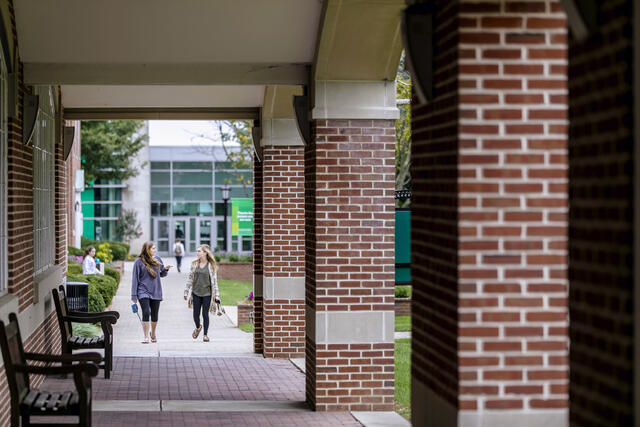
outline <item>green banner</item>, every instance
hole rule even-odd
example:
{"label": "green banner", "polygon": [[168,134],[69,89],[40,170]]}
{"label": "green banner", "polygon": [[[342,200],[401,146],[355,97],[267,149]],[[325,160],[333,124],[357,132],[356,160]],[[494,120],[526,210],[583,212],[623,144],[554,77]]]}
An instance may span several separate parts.
{"label": "green banner", "polygon": [[234,198],[232,201],[232,235],[237,236],[253,236],[253,198]]}

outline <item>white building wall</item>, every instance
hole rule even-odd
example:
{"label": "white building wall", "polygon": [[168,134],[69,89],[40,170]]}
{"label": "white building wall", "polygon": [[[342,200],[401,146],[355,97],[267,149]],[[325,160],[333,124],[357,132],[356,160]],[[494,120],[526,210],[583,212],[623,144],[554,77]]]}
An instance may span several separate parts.
{"label": "white building wall", "polygon": [[[148,140],[135,158],[131,160],[131,165],[139,171],[138,175],[125,181],[125,187],[122,192],[122,209],[134,209],[137,213],[137,217],[142,229],[142,235],[130,242],[131,248],[130,253],[136,255],[140,253],[143,243],[151,238],[150,197],[150,151]],[[149,131],[149,122],[147,121],[142,131],[148,135]]]}

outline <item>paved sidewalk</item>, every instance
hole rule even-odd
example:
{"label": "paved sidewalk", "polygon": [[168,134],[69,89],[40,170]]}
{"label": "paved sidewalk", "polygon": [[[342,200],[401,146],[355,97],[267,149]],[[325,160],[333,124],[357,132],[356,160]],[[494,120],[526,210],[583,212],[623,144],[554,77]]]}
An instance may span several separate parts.
{"label": "paved sidewalk", "polygon": [[[293,366],[288,359],[215,357],[115,357],[111,379],[104,379],[102,370],[93,380],[92,385],[95,400],[259,400],[282,401],[305,401],[305,375]],[[48,378],[41,388],[50,392],[63,391],[73,386],[71,378],[63,380],[55,378]]]}
{"label": "paved sidewalk", "polygon": [[119,356],[144,357],[157,356],[166,357],[189,356],[260,356],[253,353],[253,334],[243,332],[235,326],[236,319],[232,320],[227,316],[210,316],[210,325],[209,336],[212,342],[206,343],[202,341],[202,332],[197,340],[192,339],[191,334],[194,328],[192,313],[183,298],[183,293],[192,257],[184,257],[182,264],[182,273],[178,273],[175,264],[175,258],[171,257],[162,259],[166,265],[174,265],[167,277],[162,278],[163,292],[163,300],[160,306],[157,334],[158,343],[141,344],[143,334],[139,318],[131,311],[131,275],[133,263],[125,262],[125,273],[122,277],[118,291],[112,302],[111,310],[120,311],[120,318],[114,328],[114,355]]}

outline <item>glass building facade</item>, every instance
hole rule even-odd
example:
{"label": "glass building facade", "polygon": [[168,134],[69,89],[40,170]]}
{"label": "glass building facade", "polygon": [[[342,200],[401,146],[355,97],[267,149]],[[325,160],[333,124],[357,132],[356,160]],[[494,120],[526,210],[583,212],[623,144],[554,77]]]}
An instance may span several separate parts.
{"label": "glass building facade", "polygon": [[121,212],[122,206],[122,188],[125,186],[118,181],[102,181],[98,180],[92,185],[91,185],[81,193],[83,221],[83,236],[93,240],[118,240],[116,233],[116,222]]}
{"label": "glass building facade", "polygon": [[252,252],[252,236],[231,236],[231,198],[252,198],[252,169],[238,170],[231,169],[229,162],[217,161],[168,160],[164,161],[152,160],[150,165],[151,169],[151,208],[152,238],[156,243],[160,253],[171,254],[171,249],[176,239],[181,239],[185,245],[187,254],[194,254],[198,245],[207,244],[217,251],[224,251],[224,202],[222,198],[221,188],[226,185],[230,187],[230,197],[227,208],[227,246],[226,251],[243,254]]}

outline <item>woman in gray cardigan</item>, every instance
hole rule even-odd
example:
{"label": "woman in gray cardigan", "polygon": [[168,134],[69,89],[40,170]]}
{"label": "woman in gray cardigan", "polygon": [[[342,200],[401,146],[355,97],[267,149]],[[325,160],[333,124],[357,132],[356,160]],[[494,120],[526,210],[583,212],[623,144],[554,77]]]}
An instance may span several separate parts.
{"label": "woman in gray cardigan", "polygon": [[131,300],[135,305],[139,300],[143,316],[142,323],[144,335],[143,343],[149,343],[149,319],[151,319],[151,342],[156,342],[156,330],[158,319],[159,304],[162,299],[162,288],[160,278],[167,276],[169,270],[172,266],[164,266],[162,260],[156,256],[157,250],[154,242],[146,242],[143,245],[140,255],[136,260],[133,267],[132,280]]}
{"label": "woman in gray cardigan", "polygon": [[[198,246],[196,254],[198,258],[191,264],[191,268],[184,294],[184,299],[188,300],[190,290],[193,303],[193,316],[195,327],[191,337],[196,340],[204,325],[204,331],[203,342],[209,342],[208,332],[209,324],[209,312],[213,310],[212,298],[216,303],[220,303],[217,279],[217,265],[209,246],[205,244]],[[202,311],[203,325],[200,322],[200,313]]]}

